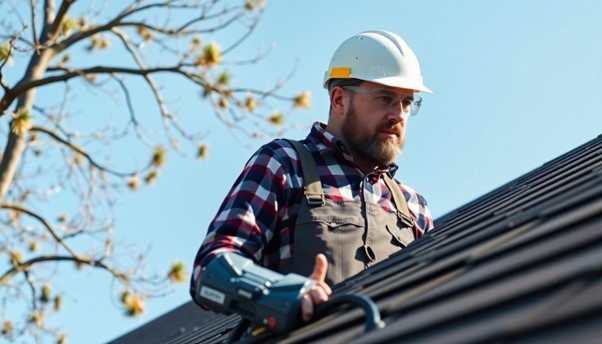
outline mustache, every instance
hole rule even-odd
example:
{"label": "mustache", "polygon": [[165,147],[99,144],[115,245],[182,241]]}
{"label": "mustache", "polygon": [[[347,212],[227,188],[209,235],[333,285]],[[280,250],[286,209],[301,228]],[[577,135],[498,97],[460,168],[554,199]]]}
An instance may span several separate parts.
{"label": "mustache", "polygon": [[378,131],[386,131],[394,134],[399,136],[402,134],[403,130],[403,125],[399,122],[394,124],[388,123],[383,124],[378,127]]}

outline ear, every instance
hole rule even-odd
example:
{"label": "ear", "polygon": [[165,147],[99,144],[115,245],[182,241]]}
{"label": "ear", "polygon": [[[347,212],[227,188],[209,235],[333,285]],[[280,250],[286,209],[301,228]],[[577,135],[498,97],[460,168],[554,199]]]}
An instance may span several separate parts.
{"label": "ear", "polygon": [[336,87],[332,89],[330,95],[331,111],[336,115],[343,115],[346,111],[346,109],[349,104],[350,99],[345,91],[340,87]]}

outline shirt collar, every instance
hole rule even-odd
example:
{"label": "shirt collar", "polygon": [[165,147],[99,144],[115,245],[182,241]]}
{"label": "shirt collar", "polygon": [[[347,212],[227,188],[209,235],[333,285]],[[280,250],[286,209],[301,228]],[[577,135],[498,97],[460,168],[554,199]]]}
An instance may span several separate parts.
{"label": "shirt collar", "polygon": [[[336,155],[339,154],[346,160],[353,164],[355,164],[352,156],[343,142],[327,131],[327,127],[326,124],[316,121],[313,125],[308,137],[307,135],[308,140],[312,142],[322,154],[332,154]],[[378,166],[371,174],[378,176],[384,173],[389,173],[393,177],[398,169],[398,165],[396,163],[392,163],[387,166]]]}

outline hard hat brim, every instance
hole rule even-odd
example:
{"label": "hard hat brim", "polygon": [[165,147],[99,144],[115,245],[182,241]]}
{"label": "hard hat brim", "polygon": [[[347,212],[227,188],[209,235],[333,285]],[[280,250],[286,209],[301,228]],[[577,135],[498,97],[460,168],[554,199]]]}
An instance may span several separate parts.
{"label": "hard hat brim", "polygon": [[415,84],[409,83],[407,79],[397,77],[381,78],[369,80],[364,78],[358,77],[354,77],[362,80],[397,88],[407,89],[432,94],[432,90],[422,84]]}
{"label": "hard hat brim", "polygon": [[[422,84],[417,84],[409,82],[404,78],[397,77],[373,78],[373,76],[369,76],[355,75],[351,74],[349,78],[337,78],[340,79],[351,79],[351,78],[379,84],[391,87],[409,90],[413,90],[417,92],[424,92],[429,94],[433,94],[432,90]],[[328,88],[328,84],[330,80],[335,79],[331,77],[325,80],[324,85],[323,83],[324,88]]]}

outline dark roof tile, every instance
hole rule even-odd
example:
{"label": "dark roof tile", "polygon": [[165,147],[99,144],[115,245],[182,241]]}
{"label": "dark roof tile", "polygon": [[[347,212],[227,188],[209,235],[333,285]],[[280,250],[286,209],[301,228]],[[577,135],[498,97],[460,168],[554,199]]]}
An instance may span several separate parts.
{"label": "dark roof tile", "polygon": [[[593,140],[437,219],[436,229],[391,258],[364,271],[335,286],[334,294],[357,293],[368,296],[375,301],[386,324],[384,328],[364,333],[364,313],[359,309],[342,308],[285,336],[277,336],[266,333],[246,342],[277,343],[388,343],[399,342],[426,343],[537,342],[541,343],[596,342],[602,337],[602,135]],[[168,343],[223,343],[239,319],[235,316],[228,317],[199,312],[194,318],[185,320],[171,313],[183,313],[185,308],[180,307],[165,316],[129,334],[143,333],[168,334],[160,328],[184,329],[182,333],[163,337]],[[129,335],[127,343],[150,343]]]}

